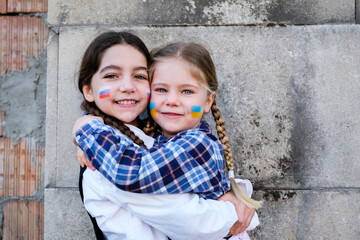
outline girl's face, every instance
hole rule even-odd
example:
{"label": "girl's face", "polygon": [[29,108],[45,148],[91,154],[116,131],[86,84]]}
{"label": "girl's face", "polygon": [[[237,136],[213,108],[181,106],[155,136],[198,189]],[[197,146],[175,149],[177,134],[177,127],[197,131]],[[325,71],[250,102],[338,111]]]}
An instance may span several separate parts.
{"label": "girl's face", "polygon": [[194,128],[198,125],[204,112],[206,113],[210,110],[215,94],[214,92],[209,96],[206,88],[196,79],[192,76],[187,65],[182,60],[174,59],[168,59],[164,61],[157,63],[155,69],[151,86],[151,99],[150,106],[151,114],[156,122],[162,129],[165,136],[171,137],[182,131]]}
{"label": "girl's face", "polygon": [[92,77],[91,86],[84,86],[83,89],[84,95],[87,101],[91,102],[95,101],[96,105],[106,114],[114,117],[126,123],[137,125],[138,116],[145,110],[148,104],[148,95],[150,92],[147,68],[147,62],[145,56],[135,48],[129,45],[122,44],[113,46],[105,51],[99,69]]}

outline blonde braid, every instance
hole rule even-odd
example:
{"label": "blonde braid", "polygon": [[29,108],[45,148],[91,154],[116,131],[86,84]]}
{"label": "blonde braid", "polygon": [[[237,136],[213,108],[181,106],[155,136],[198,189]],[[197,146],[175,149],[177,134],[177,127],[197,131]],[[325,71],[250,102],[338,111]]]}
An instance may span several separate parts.
{"label": "blonde braid", "polygon": [[233,158],[229,143],[229,140],[226,132],[225,125],[223,118],[219,109],[217,108],[215,98],[211,107],[212,112],[216,125],[216,129],[221,143],[223,147],[224,155],[225,160],[231,185],[231,187],[236,197],[248,207],[257,209],[262,206],[262,201],[257,201],[253,199],[249,198],[242,188],[238,185],[234,179],[234,172],[233,174],[234,169]]}
{"label": "blonde braid", "polygon": [[233,157],[232,154],[229,143],[229,140],[226,132],[225,125],[223,118],[219,109],[217,108],[215,98],[214,101],[211,107],[212,113],[213,116],[216,124],[216,128],[218,135],[220,141],[223,147],[224,155],[227,168],[230,171],[234,171]]}

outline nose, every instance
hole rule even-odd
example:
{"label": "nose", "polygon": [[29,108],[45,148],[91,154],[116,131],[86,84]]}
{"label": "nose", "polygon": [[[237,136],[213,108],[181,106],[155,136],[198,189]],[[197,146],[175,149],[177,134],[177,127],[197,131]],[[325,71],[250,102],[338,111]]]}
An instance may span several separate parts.
{"label": "nose", "polygon": [[170,91],[168,94],[166,101],[166,104],[169,106],[175,106],[179,105],[179,98],[178,94],[174,91]]}
{"label": "nose", "polygon": [[119,87],[120,91],[126,93],[131,93],[135,91],[135,86],[133,81],[131,77],[129,76],[130,77],[125,77],[119,81],[120,86]]}

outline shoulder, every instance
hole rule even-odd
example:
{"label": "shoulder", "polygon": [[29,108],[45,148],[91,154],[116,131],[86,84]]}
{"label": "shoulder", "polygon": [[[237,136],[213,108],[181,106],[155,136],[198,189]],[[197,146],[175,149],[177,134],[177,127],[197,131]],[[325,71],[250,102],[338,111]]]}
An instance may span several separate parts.
{"label": "shoulder", "polygon": [[142,140],[144,141],[145,145],[149,148],[151,148],[154,144],[154,138],[147,135],[140,129],[139,128],[132,125],[125,124],[130,128],[130,130],[134,132],[134,134]]}
{"label": "shoulder", "polygon": [[204,121],[202,121],[196,128],[187,130],[182,132],[181,132],[171,139],[169,142],[175,142],[179,143],[184,146],[189,147],[199,147],[206,148],[210,146],[217,146],[219,143],[218,139],[211,133],[211,129],[209,125]]}

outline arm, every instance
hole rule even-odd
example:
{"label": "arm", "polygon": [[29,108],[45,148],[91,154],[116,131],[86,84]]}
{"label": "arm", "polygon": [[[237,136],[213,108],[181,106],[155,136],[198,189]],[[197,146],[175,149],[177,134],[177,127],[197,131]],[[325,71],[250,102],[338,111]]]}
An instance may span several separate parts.
{"label": "arm", "polygon": [[225,179],[223,171],[223,161],[221,148],[205,134],[198,131],[185,131],[183,135],[180,134],[166,143],[153,148],[147,149],[137,146],[130,140],[121,135],[117,134],[111,127],[104,125],[101,121],[93,120],[86,124],[79,130],[75,133],[75,139],[78,145],[85,153],[87,157],[95,168],[114,184],[121,189],[128,191],[146,193],[198,193],[207,198],[218,198],[228,190],[228,183]]}
{"label": "arm", "polygon": [[[181,240],[190,239],[212,239],[216,240],[220,239],[227,234],[230,228],[237,218],[234,205],[228,202],[201,199],[195,194],[165,194],[161,195],[147,194],[140,194],[125,192],[115,188],[111,183],[98,172],[86,171],[84,175],[84,188],[85,206],[93,204],[98,216],[102,216],[101,226],[107,225],[106,214],[103,207],[99,203],[98,199],[107,199],[112,202],[116,206],[121,206],[122,210],[117,213],[112,212],[111,217],[107,220],[111,221],[115,218],[118,219],[125,216],[124,211],[128,211],[141,220],[144,224],[152,226],[172,239],[177,239]],[[114,231],[119,231],[116,223],[113,228],[107,230]],[[136,230],[143,231],[143,228]],[[109,189],[115,189],[110,192]],[[93,176],[101,176],[99,177],[91,177]]]}

